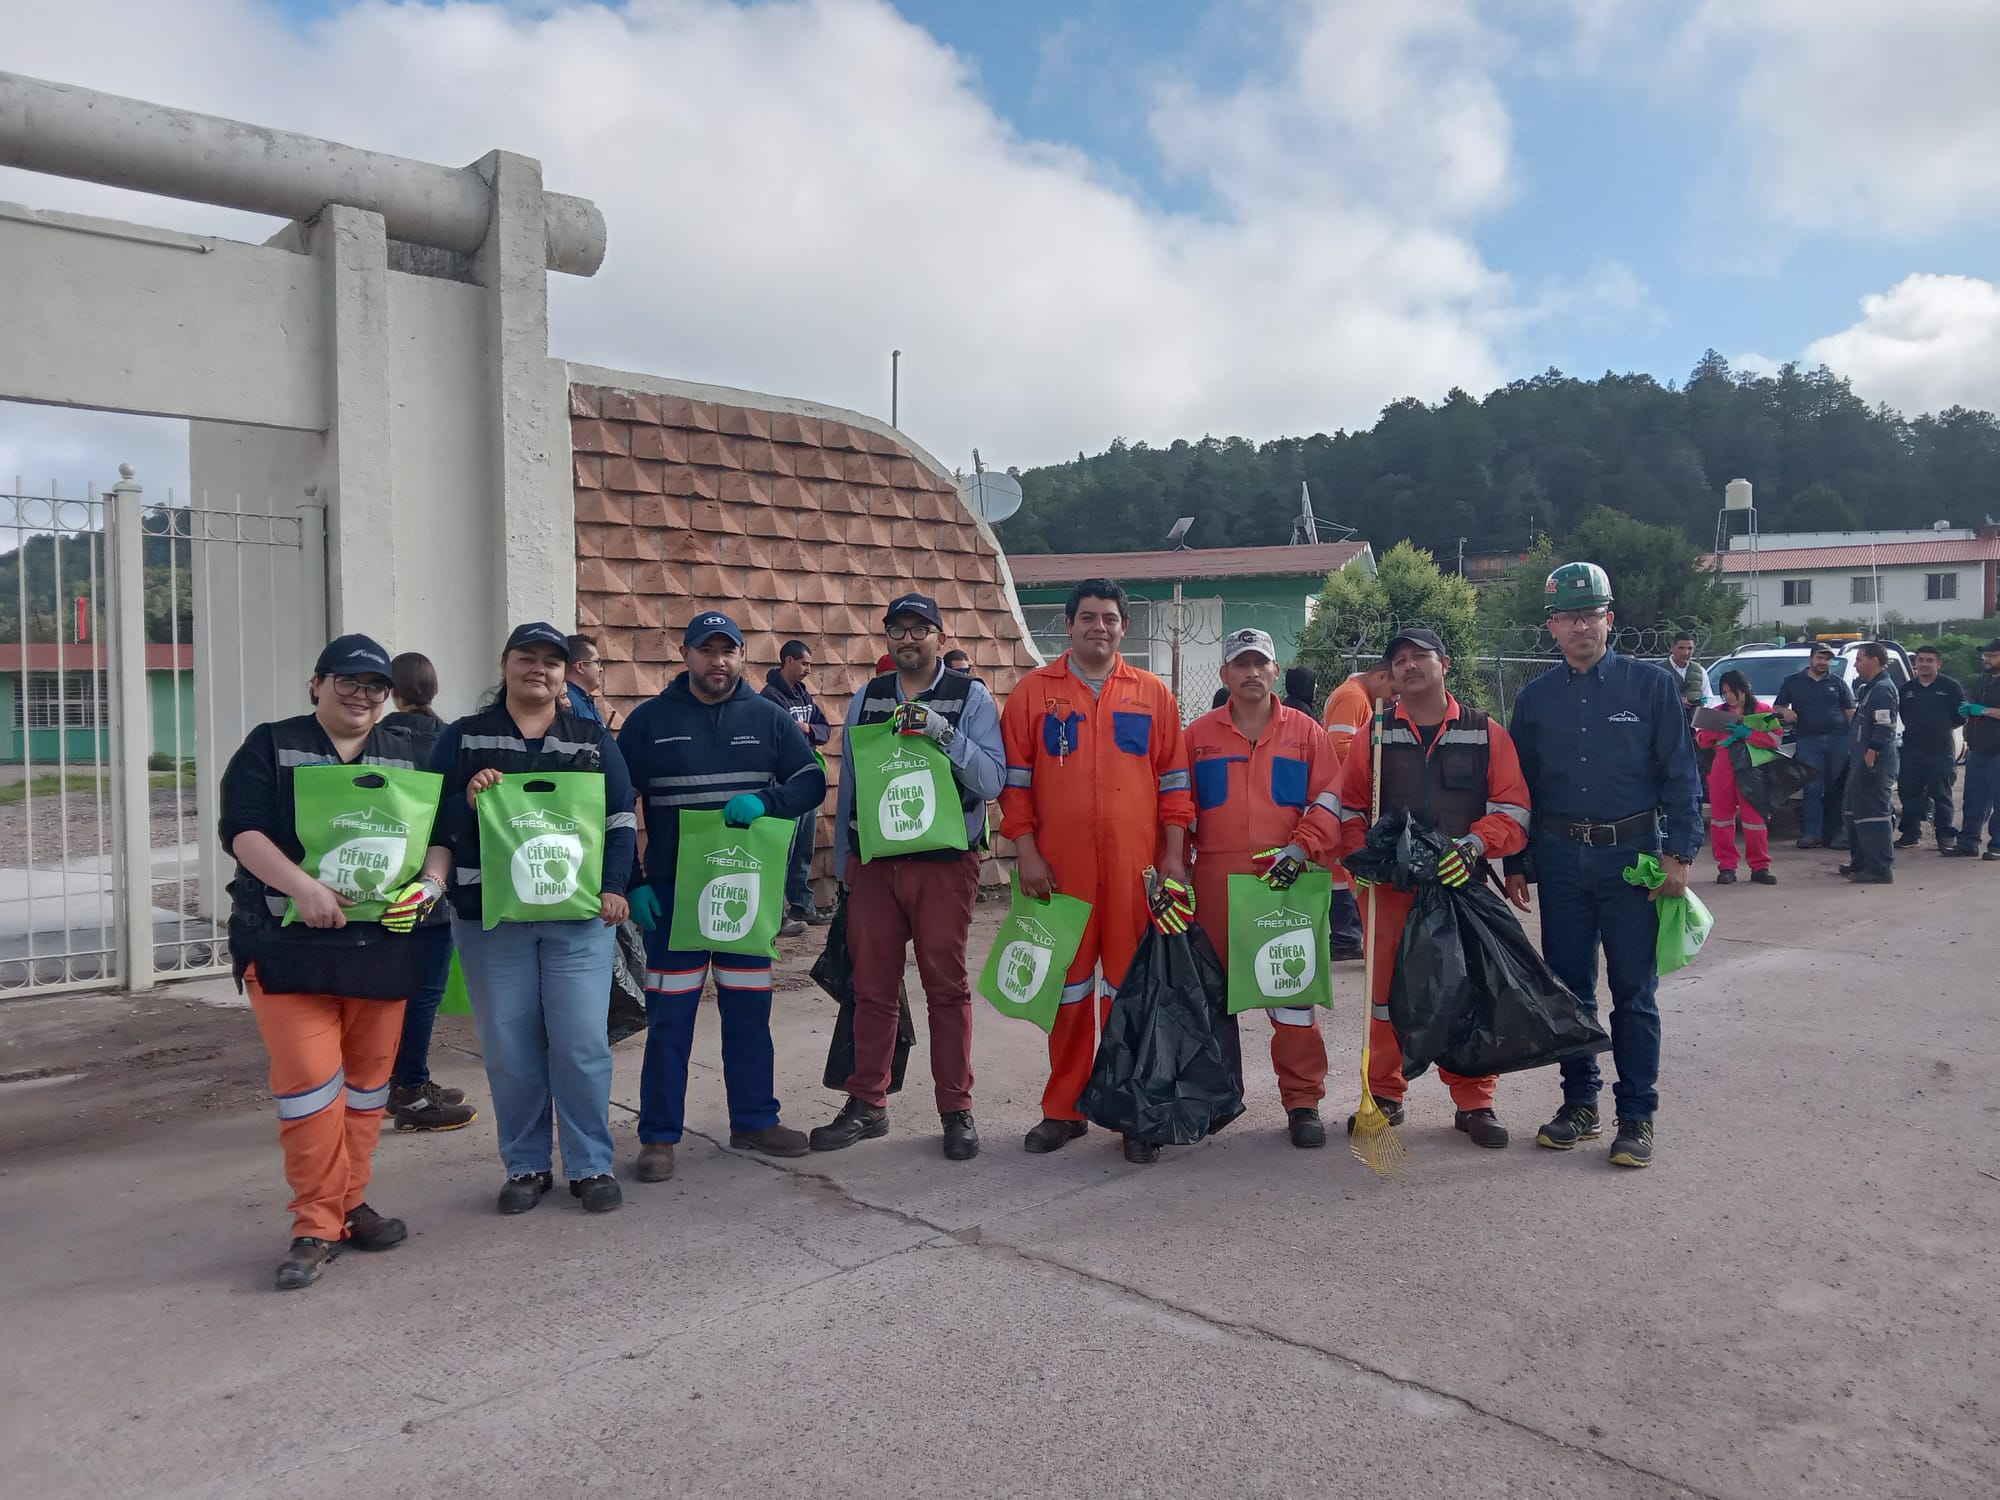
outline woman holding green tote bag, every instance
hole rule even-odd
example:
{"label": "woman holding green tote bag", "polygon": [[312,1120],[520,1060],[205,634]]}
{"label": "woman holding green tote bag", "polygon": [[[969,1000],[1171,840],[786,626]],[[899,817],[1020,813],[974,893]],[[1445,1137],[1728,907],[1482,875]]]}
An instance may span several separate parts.
{"label": "woman holding green tote bag", "polygon": [[[508,1178],[498,1198],[502,1214],[526,1213],[552,1185],[551,1113],[559,1123],[563,1160],[571,1191],[590,1212],[609,1212],[623,1201],[615,1176],[608,1110],[612,1064],[606,1026],[617,926],[629,915],[625,891],[636,848],[636,819],[627,765],[602,724],[569,713],[566,695],[567,636],[540,621],[515,628],[503,651],[501,687],[493,705],[448,727],[438,740],[432,765],[446,777],[424,893],[433,899],[449,870],[453,934],[470,991]],[[497,866],[526,868],[529,877],[486,891],[495,851],[481,846],[516,826],[522,839]],[[482,816],[481,797],[543,799],[506,821]],[[593,887],[599,892],[592,911],[576,899]]]}

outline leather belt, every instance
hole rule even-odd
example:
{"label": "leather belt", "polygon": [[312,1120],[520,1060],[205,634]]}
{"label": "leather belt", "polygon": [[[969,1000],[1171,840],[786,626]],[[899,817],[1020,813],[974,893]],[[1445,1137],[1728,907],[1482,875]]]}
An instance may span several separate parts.
{"label": "leather belt", "polygon": [[1536,813],[1533,820],[1538,828],[1563,836],[1589,847],[1609,847],[1643,838],[1656,840],[1659,821],[1657,809],[1649,810],[1609,822],[1589,822]]}

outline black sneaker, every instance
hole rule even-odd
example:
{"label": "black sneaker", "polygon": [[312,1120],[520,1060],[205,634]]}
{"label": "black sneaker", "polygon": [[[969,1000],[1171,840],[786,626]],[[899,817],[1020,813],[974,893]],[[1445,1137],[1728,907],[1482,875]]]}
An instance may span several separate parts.
{"label": "black sneaker", "polygon": [[569,1180],[570,1195],[579,1198],[583,1210],[592,1213],[608,1213],[622,1206],[622,1190],[614,1175],[606,1173],[579,1180]]}
{"label": "black sneaker", "polygon": [[1366,955],[1361,944],[1333,944],[1330,949],[1330,959],[1334,962],[1355,962],[1362,961]]}
{"label": "black sneaker", "polygon": [[1768,868],[1753,871],[1750,878],[1753,883],[1769,886],[1775,886],[1778,882],[1773,872]]}
{"label": "black sneaker", "polygon": [[1571,1150],[1581,1141],[1598,1139],[1601,1135],[1601,1119],[1596,1106],[1575,1102],[1565,1102],[1552,1120],[1540,1128],[1535,1139],[1538,1146],[1555,1150]]}
{"label": "black sneaker", "polygon": [[383,1217],[364,1201],[348,1213],[345,1222],[345,1243],[361,1251],[383,1251],[401,1243],[407,1238],[407,1228],[403,1220]]}
{"label": "black sneaker", "polygon": [[810,1131],[809,1146],[813,1152],[829,1152],[845,1148],[861,1140],[885,1137],[889,1129],[889,1118],[885,1108],[869,1105],[850,1096],[832,1121]]}
{"label": "black sneaker", "polygon": [[[1387,1118],[1391,1126],[1400,1126],[1404,1123],[1405,1113],[1402,1101],[1385,1099],[1377,1097],[1374,1102]],[[1346,1120],[1346,1133],[1351,1136],[1355,1131],[1357,1116],[1351,1113]]]}
{"label": "black sneaker", "polygon": [[2000,861],[2000,850],[1989,848],[1981,856],[1982,860],[1987,862]]}
{"label": "black sneaker", "polygon": [[1860,866],[1853,863],[1843,863],[1837,867],[1837,873],[1842,876],[1851,878],[1860,872]]}
{"label": "black sneaker", "polygon": [[1070,1141],[1086,1134],[1088,1129],[1087,1122],[1080,1120],[1072,1121],[1044,1118],[1039,1124],[1028,1131],[1024,1138],[1024,1149],[1031,1154],[1045,1154],[1059,1150]]}
{"label": "black sneaker", "polygon": [[941,1113],[943,1135],[943,1153],[946,1159],[954,1161],[967,1161],[979,1155],[980,1143],[971,1110],[959,1110]]}
{"label": "black sneaker", "polygon": [[1888,884],[1894,883],[1893,873],[1887,871],[1865,870],[1857,870],[1848,877],[1856,885]]}
{"label": "black sneaker", "polygon": [[1940,853],[1946,858],[1971,858],[1977,856],[1978,852],[1977,847],[1969,847],[1962,844],[1956,844],[1950,847],[1941,849]]}
{"label": "black sneaker", "polygon": [[498,1211],[504,1215],[516,1215],[532,1210],[553,1184],[552,1172],[544,1171],[539,1173],[510,1176],[498,1196]]}
{"label": "black sneaker", "polygon": [[1160,1149],[1158,1145],[1145,1142],[1128,1135],[1123,1138],[1123,1154],[1126,1161],[1133,1164],[1152,1164],[1158,1160]]}
{"label": "black sneaker", "polygon": [[1826,847],[1823,840],[1806,837],[1800,837],[1795,844],[1795,848],[1802,850],[1808,850]]}
{"label": "black sneaker", "polygon": [[1737,873],[1734,868],[1718,870],[1715,883],[1725,885],[1737,882]]}
{"label": "black sneaker", "polygon": [[1906,834],[1896,840],[1893,847],[1899,849],[1904,849],[1916,847],[1922,842],[1919,834]]}
{"label": "black sneaker", "polygon": [[1456,1111],[1454,1121],[1455,1129],[1468,1135],[1474,1145],[1489,1149],[1503,1149],[1509,1144],[1510,1136],[1505,1127],[1498,1121],[1494,1110],[1488,1107],[1470,1111]]}
{"label": "black sneaker", "polygon": [[1652,1142],[1653,1132],[1652,1122],[1619,1119],[1609,1159],[1613,1165],[1630,1168],[1644,1168],[1651,1164],[1653,1152]]}
{"label": "black sneaker", "polygon": [[811,927],[824,927],[832,922],[832,913],[821,913],[815,906],[792,906],[787,913],[788,919],[802,922]]}
{"label": "black sneaker", "polygon": [[804,934],[806,930],[806,925],[802,919],[794,918],[788,918],[783,922],[778,931],[777,936],[785,938],[797,937]]}
{"label": "black sneaker", "polygon": [[396,1087],[391,1090],[388,1109],[397,1131],[448,1131],[462,1128],[477,1118],[476,1108],[462,1103],[446,1103],[443,1098],[444,1091],[431,1084],[413,1088]]}
{"label": "black sneaker", "polygon": [[1323,1147],[1326,1142],[1326,1131],[1318,1109],[1309,1107],[1301,1107],[1288,1110],[1288,1130],[1291,1143],[1295,1148],[1308,1149]]}
{"label": "black sneaker", "polygon": [[340,1253],[337,1243],[314,1237],[298,1237],[292,1240],[287,1255],[276,1269],[276,1287],[281,1290],[303,1289],[317,1281],[326,1265]]}

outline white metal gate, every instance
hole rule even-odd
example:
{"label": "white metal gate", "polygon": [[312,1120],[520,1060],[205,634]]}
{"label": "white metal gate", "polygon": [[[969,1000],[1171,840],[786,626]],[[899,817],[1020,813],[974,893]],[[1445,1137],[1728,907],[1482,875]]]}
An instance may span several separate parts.
{"label": "white metal gate", "polygon": [[315,504],[202,507],[147,503],[127,466],[113,490],[79,499],[21,494],[0,496],[0,700],[11,694],[11,709],[0,705],[0,996],[115,985],[144,989],[160,978],[226,970],[229,860],[216,839],[216,806],[221,770],[252,725],[304,710],[306,684],[279,681],[280,662],[309,659],[325,631],[324,511]]}

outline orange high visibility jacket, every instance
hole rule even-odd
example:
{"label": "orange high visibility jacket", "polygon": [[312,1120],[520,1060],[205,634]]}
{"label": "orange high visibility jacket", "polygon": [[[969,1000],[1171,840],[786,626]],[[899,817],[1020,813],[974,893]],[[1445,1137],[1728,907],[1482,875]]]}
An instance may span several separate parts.
{"label": "orange high visibility jacket", "polygon": [[1343,766],[1354,745],[1367,746],[1366,730],[1372,717],[1373,705],[1357,676],[1350,676],[1334,689],[1328,700],[1323,717],[1323,725],[1331,739],[1336,761],[1336,770]]}
{"label": "orange high visibility jacket", "polygon": [[[1467,831],[1481,839],[1486,857],[1494,861],[1526,847],[1530,802],[1516,747],[1498,720],[1489,719],[1487,726],[1487,783],[1484,815],[1474,820]],[[1342,770],[1339,793],[1341,827],[1338,849],[1343,856],[1361,848],[1365,840],[1373,791],[1373,766],[1367,738],[1358,736]],[[1385,736],[1401,733],[1422,745],[1406,707],[1400,703],[1390,710],[1385,723]],[[1461,705],[1447,692],[1445,716],[1430,747],[1424,751],[1427,763],[1461,714]],[[1384,805],[1384,814],[1396,809]]]}
{"label": "orange high visibility jacket", "polygon": [[1123,881],[1155,861],[1161,827],[1188,827],[1195,818],[1186,745],[1177,703],[1164,681],[1117,658],[1098,696],[1071,669],[1069,652],[1026,676],[1008,697],[1001,718],[1007,766],[1001,799],[1001,832],[1011,840],[1032,832],[1065,891],[1090,900],[1098,869]]}
{"label": "orange high visibility jacket", "polygon": [[1279,704],[1260,739],[1254,745],[1235,724],[1227,704],[1196,719],[1186,732],[1198,816],[1191,833],[1197,918],[1226,959],[1228,876],[1255,873],[1255,855],[1296,843],[1317,863],[1329,864],[1339,837],[1337,787],[1338,762],[1328,736],[1308,715]]}

